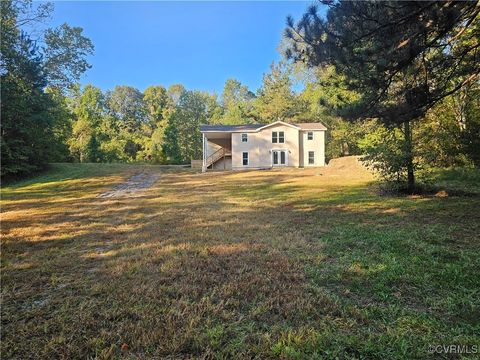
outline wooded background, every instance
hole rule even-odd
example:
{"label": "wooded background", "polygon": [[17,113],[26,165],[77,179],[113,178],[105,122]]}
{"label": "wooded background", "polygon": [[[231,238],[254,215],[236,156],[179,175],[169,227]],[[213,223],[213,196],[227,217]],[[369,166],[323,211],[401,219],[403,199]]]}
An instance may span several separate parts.
{"label": "wooded background", "polygon": [[201,157],[200,124],[226,124],[267,123],[278,120],[290,122],[322,122],[328,127],[326,155],[328,159],[346,155],[360,154],[388,180],[407,182],[412,191],[414,171],[436,167],[479,166],[480,159],[479,14],[478,2],[364,2],[322,1],[329,9],[325,18],[319,17],[316,6],[310,7],[299,21],[288,18],[284,38],[279,47],[285,59],[271,65],[270,72],[264,74],[262,87],[254,92],[236,79],[227,79],[221,95],[186,88],[181,84],[169,86],[153,85],[142,91],[131,86],[119,85],[105,92],[93,85],[79,86],[79,78],[90,66],[85,58],[94,52],[94,44],[82,34],[82,29],[67,24],[42,31],[40,41],[24,30],[46,20],[53,9],[52,4],[9,0],[1,2],[2,19],[1,68],[1,129],[2,179],[20,178],[43,169],[51,162],[146,162],[158,164],[181,164]]}

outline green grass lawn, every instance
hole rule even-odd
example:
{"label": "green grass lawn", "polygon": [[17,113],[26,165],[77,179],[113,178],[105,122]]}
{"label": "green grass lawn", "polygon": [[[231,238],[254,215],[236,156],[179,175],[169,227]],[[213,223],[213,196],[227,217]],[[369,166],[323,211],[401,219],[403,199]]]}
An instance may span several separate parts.
{"label": "green grass lawn", "polygon": [[[245,358],[394,359],[473,358],[478,355],[429,353],[429,345],[480,345],[480,203],[478,170],[438,172],[435,179],[439,187],[468,189],[469,196],[423,196],[397,197],[377,195],[372,175],[350,161],[335,168],[206,173],[150,166],[128,165],[56,164],[43,176],[2,188],[2,259],[1,358]],[[160,173],[160,178],[150,189],[115,198],[97,197],[137,172]]]}

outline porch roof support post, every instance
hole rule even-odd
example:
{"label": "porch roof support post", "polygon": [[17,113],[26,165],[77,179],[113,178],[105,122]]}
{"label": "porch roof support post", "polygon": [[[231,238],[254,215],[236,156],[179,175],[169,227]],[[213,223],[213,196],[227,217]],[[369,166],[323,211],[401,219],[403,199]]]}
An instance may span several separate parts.
{"label": "porch roof support post", "polygon": [[206,146],[205,135],[206,134],[202,133],[202,172],[206,172]]}

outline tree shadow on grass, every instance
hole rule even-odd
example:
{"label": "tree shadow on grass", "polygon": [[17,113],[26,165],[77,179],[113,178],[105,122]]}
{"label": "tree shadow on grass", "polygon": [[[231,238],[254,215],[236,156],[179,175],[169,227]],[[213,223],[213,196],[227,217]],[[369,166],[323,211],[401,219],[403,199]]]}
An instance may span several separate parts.
{"label": "tree shadow on grass", "polygon": [[[22,209],[31,223],[20,216],[10,219],[3,247],[2,276],[2,318],[3,354],[14,357],[38,356],[99,357],[120,356],[120,345],[127,342],[132,356],[206,356],[210,354],[247,357],[274,357],[281,343],[307,356],[314,351],[342,351],[349,356],[378,356],[390,346],[405,340],[408,346],[421,345],[441,334],[448,319],[459,312],[462,299],[470,299],[475,288],[475,244],[470,245],[471,254],[457,254],[451,241],[455,237],[453,212],[461,211],[469,213],[477,204],[459,199],[382,199],[367,191],[365,186],[328,186],[313,197],[306,185],[291,180],[292,174],[275,173],[272,177],[253,173],[245,176],[179,173],[164,175],[151,189],[132,197],[100,200],[94,196],[98,189],[92,186],[87,197],[66,199],[63,207],[53,206],[41,218],[31,213],[36,195]],[[406,326],[419,340],[402,337],[402,328],[385,329],[385,321],[394,324],[407,318],[417,322]],[[473,333],[463,322],[457,322],[458,331],[449,333],[451,337]],[[468,229],[460,237],[479,228],[474,222],[465,221],[462,226]],[[383,335],[384,340],[375,345],[370,338],[372,333]],[[367,343],[352,346],[348,337]],[[440,219],[434,223],[425,222],[425,218]],[[458,257],[441,257],[447,252]]]}

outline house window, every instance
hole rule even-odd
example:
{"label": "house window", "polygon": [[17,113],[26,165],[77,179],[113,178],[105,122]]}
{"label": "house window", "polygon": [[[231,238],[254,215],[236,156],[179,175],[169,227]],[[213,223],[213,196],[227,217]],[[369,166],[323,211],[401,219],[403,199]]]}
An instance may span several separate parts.
{"label": "house window", "polygon": [[248,154],[248,152],[243,152],[242,155],[242,162],[244,166],[247,166],[249,161]]}
{"label": "house window", "polygon": [[285,141],[285,136],[283,131],[282,131],[278,133],[278,142],[280,143],[284,143]]}
{"label": "house window", "polygon": [[248,134],[244,133],[241,135],[242,142],[248,142]]}
{"label": "house window", "polygon": [[272,143],[277,143],[278,141],[278,133],[276,132],[272,132]]}
{"label": "house window", "polygon": [[308,154],[308,164],[310,165],[314,165],[315,163],[315,155],[314,151],[309,151]]}
{"label": "house window", "polygon": [[314,137],[313,132],[308,132],[307,135],[307,139],[309,140],[313,140]]}

